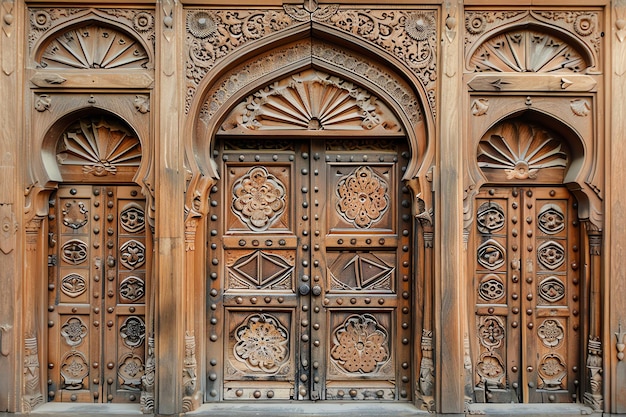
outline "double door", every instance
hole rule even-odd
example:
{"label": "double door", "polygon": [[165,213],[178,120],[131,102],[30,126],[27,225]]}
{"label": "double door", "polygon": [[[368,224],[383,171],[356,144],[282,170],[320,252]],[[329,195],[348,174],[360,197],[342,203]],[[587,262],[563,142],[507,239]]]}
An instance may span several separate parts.
{"label": "double door", "polygon": [[579,223],[576,214],[576,203],[565,187],[495,187],[482,189],[476,201],[475,211],[473,266],[474,271],[475,327],[474,371],[475,390],[478,402],[575,402],[578,394],[578,381],[582,380],[580,361],[581,292],[580,273],[581,260]]}
{"label": "double door", "polygon": [[412,243],[411,198],[401,179],[408,160],[406,145],[401,140],[254,140],[237,138],[222,140],[214,152],[220,166],[220,182],[212,189],[208,231],[209,248],[207,297],[208,301],[207,400],[407,400],[411,399],[413,366],[411,362],[413,293],[411,247]]}
{"label": "double door", "polygon": [[50,400],[77,402],[139,402],[142,377],[145,371],[146,330],[145,305],[147,294],[151,248],[147,233],[145,202],[137,186],[63,185],[50,201],[49,227],[48,332],[48,391]]}

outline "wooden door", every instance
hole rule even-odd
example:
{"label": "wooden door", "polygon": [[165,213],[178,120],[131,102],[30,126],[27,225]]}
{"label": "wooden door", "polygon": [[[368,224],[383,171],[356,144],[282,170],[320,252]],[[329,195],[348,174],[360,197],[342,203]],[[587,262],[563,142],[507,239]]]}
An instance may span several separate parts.
{"label": "wooden door", "polygon": [[475,272],[474,279],[476,347],[474,360],[477,401],[484,402],[576,402],[579,382],[582,378],[580,362],[580,261],[579,224],[576,215],[576,204],[565,187],[504,187],[483,189],[476,200],[475,225]]}
{"label": "wooden door", "polygon": [[300,141],[224,139],[215,152],[220,163],[221,181],[212,191],[209,237],[210,246],[208,300],[209,330],[207,400],[253,400],[257,399],[410,400],[412,389],[411,380],[412,312],[411,247],[412,237],[409,192],[400,182],[408,156],[405,144],[394,140],[328,140]]}
{"label": "wooden door", "polygon": [[145,202],[137,186],[63,185],[51,202],[49,220],[49,350],[49,396],[56,401],[101,402],[117,402],[138,401],[140,396],[141,378],[144,374],[146,333],[145,306],[149,276],[148,269],[151,251],[150,242],[146,237]]}

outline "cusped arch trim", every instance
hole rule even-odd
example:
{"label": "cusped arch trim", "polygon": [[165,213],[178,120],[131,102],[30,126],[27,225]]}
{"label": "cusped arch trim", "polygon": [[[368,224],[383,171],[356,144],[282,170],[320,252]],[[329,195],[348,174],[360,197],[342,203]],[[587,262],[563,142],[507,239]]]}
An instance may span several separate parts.
{"label": "cusped arch trim", "polygon": [[[559,174],[552,173],[551,178],[561,178],[560,183],[568,187],[578,200],[578,215],[581,220],[588,221],[599,230],[603,230],[602,200],[596,191],[598,187],[588,181],[592,174],[593,166],[591,159],[593,154],[592,145],[574,128],[555,115],[543,109],[519,109],[510,111],[496,119],[478,138],[474,138],[470,148],[475,156],[469,161],[465,187],[464,204],[464,227],[467,232],[474,219],[472,215],[475,196],[484,184],[510,184],[510,180],[521,185],[545,185],[551,182],[542,181],[538,174],[540,170],[563,171]],[[517,143],[504,143],[512,139],[499,137],[502,130],[512,126],[509,131],[517,133],[523,130],[536,136],[525,138],[511,138]],[[487,172],[494,169],[502,170],[502,174],[492,175]]]}
{"label": "cusped arch trim", "polygon": [[324,72],[369,91],[390,109],[399,121],[411,148],[411,158],[405,177],[415,194],[426,201],[426,207],[430,207],[430,186],[425,183],[425,168],[432,157],[431,135],[433,130],[427,128],[432,119],[424,112],[423,99],[396,69],[391,69],[342,46],[307,37],[276,45],[262,53],[250,53],[246,60],[226,70],[216,69],[215,76],[205,83],[201,94],[197,95],[191,109],[195,109],[187,121],[186,130],[192,133],[187,136],[187,163],[192,179],[188,188],[187,209],[203,213],[207,207],[199,208],[208,188],[218,176],[211,154],[212,145],[216,135],[233,110],[244,102],[245,98],[276,81],[309,69]]}
{"label": "cusped arch trim", "polygon": [[[100,10],[92,9],[71,15],[71,18],[61,22],[53,28],[50,15],[43,9],[31,10],[31,38],[36,39],[30,49],[32,61],[41,68],[65,69],[146,69],[154,67],[154,48],[148,40],[154,31],[154,16],[146,11],[134,10],[134,17],[130,18],[129,25],[125,25],[118,19]],[[134,27],[129,26],[131,20]]]}
{"label": "cusped arch trim", "polygon": [[466,53],[466,68],[474,72],[492,71],[497,72],[567,72],[584,73],[587,68],[596,67],[595,56],[591,48],[571,33],[561,28],[534,21],[522,23],[518,22],[501,25],[484,33],[473,44]]}

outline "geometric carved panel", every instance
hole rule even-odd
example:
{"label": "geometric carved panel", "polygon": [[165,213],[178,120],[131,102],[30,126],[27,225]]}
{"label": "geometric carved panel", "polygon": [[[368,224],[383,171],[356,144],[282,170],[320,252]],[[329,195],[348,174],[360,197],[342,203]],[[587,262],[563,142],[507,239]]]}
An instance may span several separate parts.
{"label": "geometric carved panel", "polygon": [[88,248],[86,243],[77,239],[72,239],[64,244],[62,248],[62,256],[63,260],[69,263],[74,264],[79,264],[85,261],[87,257],[87,252]]}
{"label": "geometric carved panel", "polygon": [[[365,290],[374,291],[393,291],[393,277],[395,268],[393,263],[387,263],[395,259],[388,259],[386,262],[372,253],[362,252],[364,253],[341,253],[329,267],[327,271],[330,282],[330,286],[332,290],[353,291],[361,291]],[[379,255],[383,256],[386,254],[382,253]]]}
{"label": "geometric carved panel", "polygon": [[486,268],[490,270],[494,270],[504,265],[505,259],[505,250],[500,243],[492,239],[489,239],[479,246],[477,250],[477,260],[479,264]]}
{"label": "geometric carved panel", "polygon": [[540,209],[538,216],[538,226],[544,233],[549,234],[556,234],[565,229],[565,217],[560,207],[554,204],[547,204]]}
{"label": "geometric carved panel", "polygon": [[552,270],[556,269],[562,265],[565,261],[565,250],[561,244],[555,241],[547,241],[540,245],[537,249],[537,255],[538,259],[542,266],[548,269]]}
{"label": "geometric carved panel", "polygon": [[251,254],[240,257],[229,267],[230,288],[265,289],[284,289],[291,288],[291,277],[294,266],[287,260],[280,256],[262,251],[256,251]]}
{"label": "geometric carved panel", "polygon": [[505,217],[503,209],[499,204],[492,202],[484,202],[478,209],[476,217],[478,229],[482,233],[493,233],[503,228],[505,224]]}

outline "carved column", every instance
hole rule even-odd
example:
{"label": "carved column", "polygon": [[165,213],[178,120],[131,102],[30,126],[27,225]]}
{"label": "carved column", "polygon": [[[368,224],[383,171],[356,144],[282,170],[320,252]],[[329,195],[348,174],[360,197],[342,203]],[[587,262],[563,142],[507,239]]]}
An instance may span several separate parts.
{"label": "carved column", "polygon": [[611,102],[607,105],[611,110],[611,120],[610,133],[607,137],[606,167],[610,167],[606,176],[608,184],[609,196],[606,206],[612,209],[607,213],[608,229],[606,239],[610,243],[609,252],[604,256],[607,260],[606,289],[600,302],[608,315],[607,326],[602,339],[607,349],[605,368],[610,377],[606,382],[609,386],[604,389],[608,397],[605,411],[613,413],[626,413],[626,362],[619,358],[619,345],[624,343],[623,329],[626,324],[626,305],[623,301],[626,297],[626,269],[623,264],[626,257],[626,233],[624,233],[624,218],[626,218],[626,188],[623,181],[626,171],[624,164],[626,157],[626,104],[624,97],[626,90],[626,0],[612,0],[610,43],[612,51],[610,84],[612,93]]}
{"label": "carved column", "polygon": [[156,247],[155,280],[156,286],[155,331],[156,374],[155,391],[156,405],[154,414],[161,415],[180,414],[183,409],[182,375],[185,349],[184,330],[184,285],[180,284],[185,280],[184,261],[184,198],[185,172],[183,164],[183,143],[181,121],[183,105],[180,92],[181,80],[181,67],[180,60],[184,27],[181,4],[172,0],[164,0],[157,3],[156,14],[158,38],[156,84],[157,100],[155,146],[155,182],[158,186],[155,191],[155,235]]}
{"label": "carved column", "polygon": [[419,371],[417,387],[417,397],[421,402],[420,407],[428,411],[435,411],[435,405],[434,397],[435,387],[435,369],[433,357],[433,316],[432,312],[433,288],[433,240],[434,236],[432,224],[429,220],[421,219],[423,231],[423,243],[424,249],[420,255],[423,255],[423,268],[421,272],[423,283],[423,290],[422,294],[423,304],[423,312],[421,346],[421,354],[419,366]]}
{"label": "carved column", "polygon": [[586,360],[587,376],[587,388],[584,394],[584,402],[596,411],[602,411],[604,407],[603,394],[602,353],[602,342],[600,336],[602,332],[601,289],[601,257],[602,237],[601,232],[588,223],[587,228],[589,247],[589,310],[589,335],[587,343],[587,356]]}
{"label": "carved column", "polygon": [[462,1],[449,1],[444,4],[443,14],[446,18],[442,45],[443,69],[441,77],[440,132],[440,139],[437,159],[438,169],[436,205],[438,215],[435,220],[437,240],[436,244],[435,315],[435,328],[441,330],[436,339],[436,350],[437,390],[436,394],[437,412],[450,414],[463,413],[464,408],[463,333],[462,318],[464,314],[463,256],[462,244],[463,218],[462,160],[461,129],[459,106],[462,95],[461,80],[461,37],[459,33],[458,21],[463,17]]}
{"label": "carved column", "polygon": [[[46,286],[44,282],[40,282],[42,277],[47,276],[41,269],[42,265],[46,265],[43,258],[46,254],[44,250],[45,246],[44,238],[45,234],[42,228],[44,218],[36,217],[25,224],[25,246],[23,299],[24,303],[23,309],[24,313],[23,321],[25,340],[24,338],[23,383],[23,394],[22,403],[24,412],[30,412],[38,405],[44,402],[40,377],[42,370],[40,366],[39,355],[39,350],[46,351],[38,348],[41,340],[40,315],[43,298],[38,290]],[[57,261],[54,259],[49,259],[49,263]]]}

